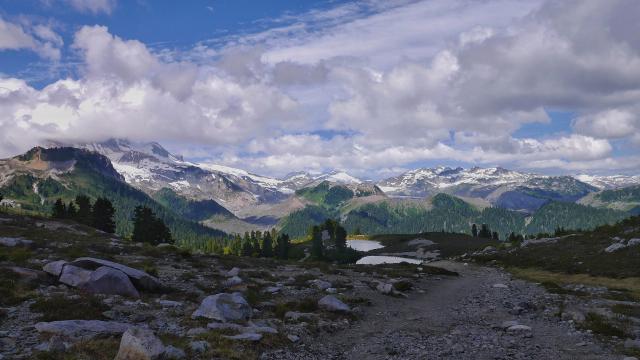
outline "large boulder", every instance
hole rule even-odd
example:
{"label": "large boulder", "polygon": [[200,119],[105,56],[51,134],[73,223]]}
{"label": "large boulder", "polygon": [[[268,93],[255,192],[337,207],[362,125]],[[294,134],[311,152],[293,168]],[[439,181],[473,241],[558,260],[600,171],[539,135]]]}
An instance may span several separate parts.
{"label": "large boulder", "polygon": [[74,338],[86,340],[98,337],[113,336],[122,334],[132,326],[130,324],[112,321],[88,320],[61,320],[63,321],[43,322],[36,323],[35,327],[38,332],[48,334],[59,335],[70,338]]}
{"label": "large boulder", "polygon": [[156,360],[161,358],[165,350],[165,348],[161,340],[154,335],[153,331],[147,329],[135,327],[137,328],[129,328],[122,336],[119,349],[117,354],[115,360]]}
{"label": "large boulder", "polygon": [[80,257],[69,264],[86,269],[94,270],[102,266],[114,268],[126,274],[137,288],[140,289],[152,291],[160,288],[161,284],[159,279],[143,271],[126,266],[121,264],[106,260],[88,257]]}
{"label": "large boulder", "polygon": [[224,322],[244,320],[251,318],[252,314],[252,309],[251,307],[241,294],[236,292],[232,294],[224,293],[209,296],[204,299],[198,309],[192,314],[192,318],[204,317]]}
{"label": "large boulder", "polygon": [[351,310],[349,306],[338,299],[332,295],[328,295],[319,300],[318,305],[322,309],[333,312],[350,312]]}
{"label": "large boulder", "polygon": [[60,260],[56,261],[50,262],[43,266],[43,271],[50,274],[57,278],[61,275],[63,269],[67,262],[63,260]]}
{"label": "large boulder", "polygon": [[59,280],[62,283],[74,287],[83,287],[89,280],[91,276],[92,271],[87,270],[80,267],[75,266],[68,264],[62,268]]}
{"label": "large boulder", "polygon": [[130,297],[139,298],[140,295],[126,274],[116,269],[110,267],[102,266],[92,272],[89,279],[83,288],[92,293],[116,295],[120,295]]}

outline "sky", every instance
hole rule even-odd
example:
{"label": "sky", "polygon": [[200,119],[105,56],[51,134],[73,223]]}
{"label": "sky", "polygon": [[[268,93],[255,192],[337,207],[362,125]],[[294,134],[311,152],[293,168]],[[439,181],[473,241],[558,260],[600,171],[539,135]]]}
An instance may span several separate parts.
{"label": "sky", "polygon": [[362,178],[380,179],[417,167],[448,166],[497,166],[546,174],[640,174],[640,0],[365,0],[361,1],[271,0],[194,0],[181,2],[165,0],[0,0],[0,157],[14,156],[49,140],[72,143],[100,141],[116,137],[139,141],[157,141],[188,159],[242,168],[259,174],[281,176],[292,171],[343,170]]}

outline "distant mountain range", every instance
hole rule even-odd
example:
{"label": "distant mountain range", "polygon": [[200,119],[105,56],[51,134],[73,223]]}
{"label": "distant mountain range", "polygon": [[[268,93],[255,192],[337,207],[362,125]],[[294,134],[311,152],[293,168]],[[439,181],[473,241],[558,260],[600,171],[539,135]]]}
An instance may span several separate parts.
{"label": "distant mountain range", "polygon": [[[313,216],[342,216],[345,220],[348,212],[373,204],[388,203],[395,207],[429,203],[429,199],[439,194],[451,195],[461,199],[478,209],[490,207],[516,211],[524,215],[532,214],[551,202],[574,203],[624,211],[634,211],[640,202],[632,196],[637,193],[629,190],[640,185],[640,176],[596,176],[588,175],[566,176],[547,176],[509,170],[502,168],[458,168],[442,167],[417,169],[377,182],[359,179],[340,170],[321,174],[296,172],[279,179],[255,174],[236,168],[215,164],[190,162],[168,151],[157,143],[136,143],[119,138],[97,143],[71,144],[71,147],[101,154],[114,171],[113,177],[144,193],[159,204],[190,221],[195,221],[230,232],[267,228],[291,223],[289,215],[309,207],[318,206],[333,213],[326,214],[315,211]],[[0,170],[0,191],[16,173],[16,159],[6,160]],[[38,178],[59,178],[63,173],[72,171],[74,167],[64,162],[37,174]],[[59,143],[50,143],[46,147],[59,148],[66,145]]]}

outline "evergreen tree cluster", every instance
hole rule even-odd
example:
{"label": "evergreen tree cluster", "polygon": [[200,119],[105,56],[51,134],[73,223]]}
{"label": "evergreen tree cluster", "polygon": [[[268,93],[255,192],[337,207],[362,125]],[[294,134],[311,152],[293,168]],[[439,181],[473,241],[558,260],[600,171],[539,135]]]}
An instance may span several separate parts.
{"label": "evergreen tree cluster", "polygon": [[172,243],[173,241],[171,233],[169,229],[162,220],[163,219],[158,218],[150,208],[145,206],[138,206],[134,209],[133,224],[134,227],[132,235],[132,240],[135,242],[149,243],[155,245],[163,243]]}
{"label": "evergreen tree cluster", "polygon": [[347,231],[340,223],[332,219],[327,219],[320,225],[315,225],[310,227],[309,231],[309,235],[311,239],[311,257],[318,260],[334,260],[340,262],[355,262],[359,257],[358,252],[347,247]]}
{"label": "evergreen tree cluster", "polygon": [[286,234],[277,232],[275,228],[270,231],[257,231],[245,232],[244,236],[236,235],[223,250],[223,254],[251,257],[256,257],[288,259],[291,246],[290,237]]}
{"label": "evergreen tree cluster", "polygon": [[77,195],[74,200],[65,204],[60,197],[55,202],[52,209],[52,217],[58,219],[71,219],[80,223],[90,226],[107,233],[115,233],[116,227],[114,217],[116,212],[110,200],[102,197],[97,198],[93,204],[88,196],[84,195]]}

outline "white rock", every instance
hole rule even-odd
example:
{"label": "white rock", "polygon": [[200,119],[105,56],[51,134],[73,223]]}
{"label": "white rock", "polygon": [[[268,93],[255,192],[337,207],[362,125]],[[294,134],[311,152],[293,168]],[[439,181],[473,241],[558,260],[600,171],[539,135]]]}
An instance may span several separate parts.
{"label": "white rock", "polygon": [[84,284],[83,288],[90,292],[99,294],[120,295],[130,297],[139,298],[140,295],[128,276],[123,272],[113,268],[104,266],[102,266],[91,273],[89,280]]}
{"label": "white rock", "polygon": [[80,257],[69,264],[84,268],[96,268],[100,266],[105,266],[113,268],[123,272],[128,276],[138,289],[153,291],[161,287],[160,280],[143,271],[110,261],[101,259],[86,257]]}
{"label": "white rock", "polygon": [[183,303],[181,302],[169,300],[161,299],[157,299],[156,302],[165,308],[173,308],[182,307],[183,305]]}
{"label": "white rock", "polygon": [[231,336],[222,336],[228,339],[242,341],[259,341],[263,338],[262,334],[256,333],[244,333],[240,334]]}
{"label": "white rock", "polygon": [[68,264],[66,264],[63,268],[60,276],[59,281],[64,284],[74,287],[81,287],[85,285],[90,279],[92,271],[86,270],[82,268]]}
{"label": "white rock", "polygon": [[514,325],[509,327],[506,331],[514,333],[519,332],[525,332],[533,330],[531,328],[531,327],[524,325],[523,325],[517,324],[519,325]]}
{"label": "white rock", "polygon": [[234,267],[226,273],[227,278],[228,277],[231,277],[238,276],[240,272],[240,269],[238,267]]}
{"label": "white rock", "polygon": [[209,296],[204,299],[198,309],[192,314],[192,318],[203,317],[224,322],[231,321],[245,320],[251,318],[252,314],[252,309],[248,303],[241,294],[236,292],[232,294],[224,293]]}
{"label": "white rock", "polygon": [[60,260],[56,261],[50,262],[43,266],[43,271],[44,271],[58,278],[62,272],[63,268],[67,263],[67,262],[63,260]]}
{"label": "white rock", "polygon": [[493,288],[497,288],[504,289],[508,288],[508,286],[504,284],[498,283],[493,285]]}
{"label": "white rock", "polygon": [[350,307],[332,295],[327,295],[319,300],[318,304],[320,308],[328,311],[337,312],[349,312],[351,311]]}
{"label": "white rock", "polygon": [[208,342],[202,340],[200,341],[194,341],[190,343],[190,347],[193,352],[198,353],[203,353],[207,351],[209,347],[209,346]]}
{"label": "white rock", "polygon": [[225,288],[227,288],[239,285],[243,283],[243,281],[240,277],[236,276],[234,276],[224,281],[222,284]]}
{"label": "white rock", "polygon": [[119,350],[116,356],[115,360],[157,360],[162,356],[165,350],[164,346],[159,338],[157,338],[151,330],[142,328],[129,328],[123,335],[121,339]]}
{"label": "white rock", "polygon": [[608,253],[612,253],[620,250],[626,248],[626,245],[623,243],[616,242],[607,247],[604,251]]}
{"label": "white rock", "polygon": [[111,321],[89,320],[61,320],[63,321],[43,322],[35,323],[35,327],[38,332],[44,333],[61,335],[66,337],[75,338],[90,339],[98,336],[119,335],[123,333],[129,329],[132,325],[124,323]]}
{"label": "white rock", "polygon": [[186,353],[181,349],[170,345],[165,348],[163,359],[174,360],[186,359]]}
{"label": "white rock", "polygon": [[392,284],[379,282],[376,288],[376,290],[381,293],[387,295],[392,294],[394,289]]}
{"label": "white rock", "polygon": [[0,237],[0,245],[7,246],[7,247],[24,246],[30,246],[33,242],[34,241],[18,238],[4,237]]}
{"label": "white rock", "polygon": [[286,337],[291,341],[291,342],[296,343],[300,340],[300,337],[296,335],[291,334]]}

